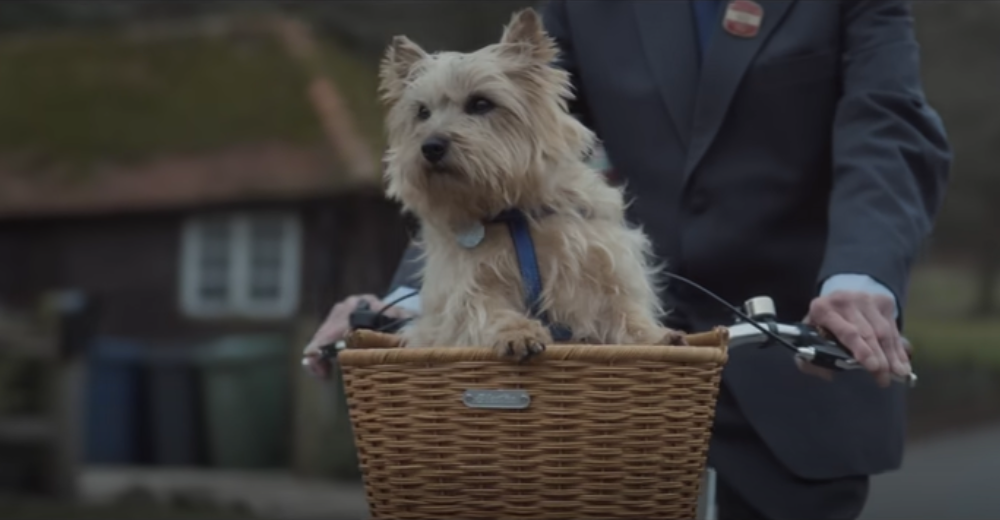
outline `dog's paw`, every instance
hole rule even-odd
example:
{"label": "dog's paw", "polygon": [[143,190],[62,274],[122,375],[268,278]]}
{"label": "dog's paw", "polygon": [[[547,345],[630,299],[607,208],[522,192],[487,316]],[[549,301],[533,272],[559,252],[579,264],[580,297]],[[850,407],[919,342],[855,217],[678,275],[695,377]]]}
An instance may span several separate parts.
{"label": "dog's paw", "polygon": [[659,345],[674,346],[687,346],[686,338],[684,333],[670,329],[666,329],[665,333],[658,343]]}
{"label": "dog's paw", "polygon": [[523,362],[544,352],[547,344],[552,343],[552,338],[547,329],[533,322],[526,322],[518,326],[506,329],[497,336],[492,343],[494,351],[502,358],[512,358]]}

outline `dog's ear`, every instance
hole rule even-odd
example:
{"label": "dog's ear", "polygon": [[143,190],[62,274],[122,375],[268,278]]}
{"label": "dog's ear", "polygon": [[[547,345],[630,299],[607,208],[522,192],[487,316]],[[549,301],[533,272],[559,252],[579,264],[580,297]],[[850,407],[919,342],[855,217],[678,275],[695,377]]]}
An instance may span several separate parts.
{"label": "dog's ear", "polygon": [[401,95],[405,87],[406,82],[416,64],[427,56],[426,52],[418,45],[405,36],[395,36],[388,47],[380,65],[379,75],[380,79],[379,89],[383,95],[383,100],[390,104],[395,102]]}
{"label": "dog's ear", "polygon": [[510,22],[505,28],[500,44],[502,54],[511,57],[520,57],[547,64],[553,61],[558,55],[558,49],[554,41],[546,32],[540,15],[533,8],[527,8],[514,13]]}

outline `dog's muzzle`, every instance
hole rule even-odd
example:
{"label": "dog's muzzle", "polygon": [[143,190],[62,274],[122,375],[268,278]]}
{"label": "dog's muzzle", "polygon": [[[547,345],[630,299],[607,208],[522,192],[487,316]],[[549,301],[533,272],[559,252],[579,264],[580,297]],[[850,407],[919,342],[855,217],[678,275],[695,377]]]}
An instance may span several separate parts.
{"label": "dog's muzzle", "polygon": [[426,161],[432,165],[436,166],[446,157],[449,149],[450,143],[448,139],[439,136],[435,136],[426,140],[421,147],[421,152]]}

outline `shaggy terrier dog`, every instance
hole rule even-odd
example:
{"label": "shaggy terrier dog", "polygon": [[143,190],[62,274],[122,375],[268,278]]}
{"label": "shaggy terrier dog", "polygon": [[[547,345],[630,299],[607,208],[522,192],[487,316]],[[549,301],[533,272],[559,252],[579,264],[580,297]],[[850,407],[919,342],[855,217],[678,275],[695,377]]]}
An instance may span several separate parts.
{"label": "shaggy terrier dog", "polygon": [[401,335],[405,346],[482,346],[521,360],[540,353],[552,342],[607,344],[682,344],[682,335],[659,325],[663,312],[657,297],[657,273],[648,239],[641,230],[626,223],[624,194],[584,161],[595,142],[595,136],[566,110],[572,95],[568,73],[551,65],[559,52],[533,9],[517,12],[504,30],[501,41],[471,53],[429,53],[404,36],[395,36],[380,65],[380,92],[387,109],[386,193],[421,220],[423,256],[421,315]]}

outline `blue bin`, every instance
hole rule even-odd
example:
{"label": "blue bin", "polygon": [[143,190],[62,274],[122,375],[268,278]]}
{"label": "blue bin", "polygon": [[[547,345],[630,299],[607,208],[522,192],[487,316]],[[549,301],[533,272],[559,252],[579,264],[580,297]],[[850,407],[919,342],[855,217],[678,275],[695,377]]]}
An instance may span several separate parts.
{"label": "blue bin", "polygon": [[87,380],[87,409],[85,429],[85,458],[88,463],[95,464],[124,465],[138,463],[141,457],[141,427],[140,422],[142,401],[141,390],[141,348],[138,344],[125,340],[103,338],[97,340],[90,351],[89,368]]}

